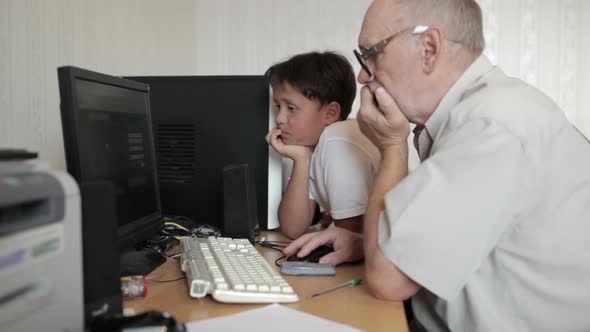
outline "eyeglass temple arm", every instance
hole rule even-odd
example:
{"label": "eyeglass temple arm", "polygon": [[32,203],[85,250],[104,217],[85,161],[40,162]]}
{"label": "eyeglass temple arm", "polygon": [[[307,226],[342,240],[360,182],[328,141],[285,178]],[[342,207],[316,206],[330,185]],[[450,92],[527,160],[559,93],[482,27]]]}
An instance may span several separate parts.
{"label": "eyeglass temple arm", "polygon": [[361,54],[362,58],[365,60],[377,53],[395,37],[395,35],[393,35],[381,41]]}
{"label": "eyeglass temple arm", "polygon": [[[399,34],[397,33],[389,37],[370,48],[365,51],[366,52],[361,53],[361,57],[365,60],[366,60],[386,45],[394,38]],[[412,34],[420,34],[428,30],[429,26],[423,25],[416,25],[412,31]]]}

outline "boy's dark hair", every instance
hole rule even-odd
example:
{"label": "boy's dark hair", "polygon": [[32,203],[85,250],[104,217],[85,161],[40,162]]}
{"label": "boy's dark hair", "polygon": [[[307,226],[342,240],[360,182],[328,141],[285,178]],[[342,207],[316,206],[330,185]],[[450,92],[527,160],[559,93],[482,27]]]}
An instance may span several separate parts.
{"label": "boy's dark hair", "polygon": [[277,63],[272,66],[266,71],[265,75],[269,80],[272,86],[281,85],[286,82],[301,93],[310,100],[317,100],[323,105],[334,101],[338,102],[341,108],[340,120],[346,119],[350,113],[356,92],[356,84],[354,72],[352,66],[346,58],[338,53],[328,51],[323,53],[317,52],[298,54],[283,62]]}

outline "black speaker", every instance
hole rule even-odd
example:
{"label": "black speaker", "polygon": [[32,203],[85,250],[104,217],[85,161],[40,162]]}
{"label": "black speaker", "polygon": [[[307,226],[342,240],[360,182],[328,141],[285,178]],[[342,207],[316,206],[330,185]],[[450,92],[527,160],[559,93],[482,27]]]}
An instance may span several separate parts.
{"label": "black speaker", "polygon": [[258,220],[255,183],[249,169],[248,164],[237,164],[223,167],[222,172],[223,194],[223,224],[222,231],[225,236],[241,238],[248,238],[253,244],[256,231],[258,231]]}
{"label": "black speaker", "polygon": [[119,252],[117,236],[117,229],[116,206],[114,189],[111,183],[106,181],[97,181],[93,182],[80,183],[80,187],[82,207],[82,225],[84,289],[85,323],[88,328],[95,318],[113,314],[122,314],[122,297],[120,283],[119,264]]}

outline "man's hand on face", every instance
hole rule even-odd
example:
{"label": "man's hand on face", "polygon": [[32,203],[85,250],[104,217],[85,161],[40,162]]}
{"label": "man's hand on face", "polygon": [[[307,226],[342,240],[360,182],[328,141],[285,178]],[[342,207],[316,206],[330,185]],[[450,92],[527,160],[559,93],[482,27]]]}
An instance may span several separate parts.
{"label": "man's hand on face", "polygon": [[290,243],[287,247],[282,250],[286,257],[296,253],[301,257],[308,255],[314,249],[324,244],[333,244],[334,252],[325,255],[320,258],[319,263],[331,264],[336,265],[345,262],[354,262],[364,257],[363,246],[363,239],[361,234],[331,225],[327,230],[305,234]]}
{"label": "man's hand on face", "polygon": [[281,133],[281,129],[275,128],[270,130],[266,137],[267,143],[271,145],[273,149],[283,156],[291,159],[295,161],[306,159],[309,160],[312,152],[310,148],[306,146],[298,145],[293,145],[285,144],[280,137]]}
{"label": "man's hand on face", "polygon": [[393,146],[406,145],[409,132],[409,123],[406,117],[400,110],[392,96],[382,87],[377,87],[374,92],[366,85],[361,90],[361,104],[360,109],[357,115],[359,126],[364,135],[368,137],[382,152]]}

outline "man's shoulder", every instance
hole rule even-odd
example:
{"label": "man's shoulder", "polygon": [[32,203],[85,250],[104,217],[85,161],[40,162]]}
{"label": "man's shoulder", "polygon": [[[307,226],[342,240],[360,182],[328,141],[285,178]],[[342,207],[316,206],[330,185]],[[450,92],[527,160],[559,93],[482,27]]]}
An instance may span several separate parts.
{"label": "man's shoulder", "polygon": [[500,124],[515,132],[529,131],[534,128],[538,129],[559,126],[567,122],[562,111],[551,98],[535,87],[517,78],[509,77],[500,73],[495,73],[471,86],[465,90],[458,105],[451,111],[451,122],[459,125],[463,122],[477,120],[485,120]]}
{"label": "man's shoulder", "polygon": [[461,96],[461,100],[458,107],[467,106],[474,110],[474,115],[485,114],[498,115],[504,112],[517,113],[538,112],[539,110],[548,112],[559,111],[559,108],[552,99],[539,89],[520,79],[508,76],[498,70],[477,81],[465,90]]}

